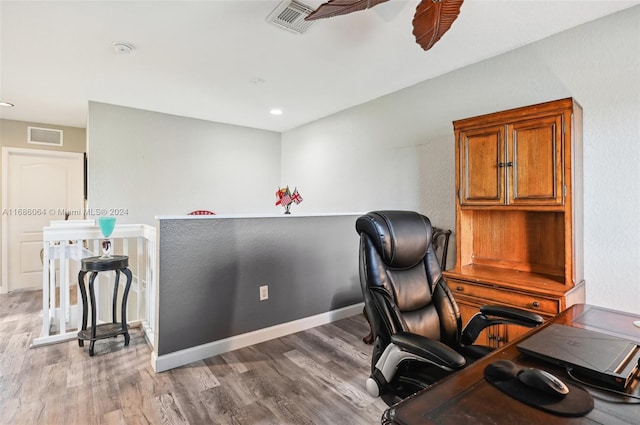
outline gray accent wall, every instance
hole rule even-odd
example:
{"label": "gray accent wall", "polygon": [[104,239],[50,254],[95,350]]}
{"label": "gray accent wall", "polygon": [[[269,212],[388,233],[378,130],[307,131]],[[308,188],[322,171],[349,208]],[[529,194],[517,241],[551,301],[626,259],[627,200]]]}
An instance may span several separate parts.
{"label": "gray accent wall", "polygon": [[[362,302],[358,273],[358,255],[359,237],[355,230],[355,221],[358,215],[284,216],[268,217],[226,218],[223,217],[159,219],[158,322],[157,354],[163,355],[230,337],[334,310]],[[259,301],[259,287],[263,285],[269,285],[269,300]]]}

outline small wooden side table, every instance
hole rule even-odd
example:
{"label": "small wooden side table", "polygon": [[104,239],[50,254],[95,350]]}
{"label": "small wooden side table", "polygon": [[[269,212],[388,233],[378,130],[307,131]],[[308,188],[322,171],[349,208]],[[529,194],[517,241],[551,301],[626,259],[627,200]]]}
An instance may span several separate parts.
{"label": "small wooden side table", "polygon": [[[129,345],[130,337],[128,331],[129,327],[126,318],[126,310],[128,295],[132,279],[132,274],[128,267],[128,256],[120,255],[114,255],[109,258],[95,257],[89,257],[81,260],[81,269],[78,275],[78,281],[81,293],[83,304],[82,329],[78,333],[78,345],[83,348],[85,339],[90,341],[89,352],[90,357],[94,355],[94,347],[96,340],[113,337],[123,334],[125,341],[125,346]],[[112,323],[96,324],[96,305],[94,283],[97,273],[105,271],[115,271],[116,275],[113,292],[112,315]],[[121,271],[127,278],[122,297],[120,322],[117,322],[117,300],[119,281]],[[90,328],[87,328],[88,310],[87,295],[84,278],[91,271],[88,281],[91,309],[91,319]]]}

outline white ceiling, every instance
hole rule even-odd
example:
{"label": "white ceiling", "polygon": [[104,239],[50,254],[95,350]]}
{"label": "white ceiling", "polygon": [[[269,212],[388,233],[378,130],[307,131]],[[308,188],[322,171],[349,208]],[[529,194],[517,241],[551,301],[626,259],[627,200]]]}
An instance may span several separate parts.
{"label": "white ceiling", "polygon": [[[392,0],[369,10],[316,22],[304,35],[293,34],[267,23],[265,19],[278,4],[280,0],[184,1],[13,1],[1,0],[0,5],[0,100],[15,103],[15,108],[0,108],[2,118],[85,128],[88,100],[104,102],[214,121],[277,131],[284,131],[478,61],[491,57],[581,24],[635,5],[640,1],[592,0],[571,1],[511,0],[465,0],[460,15],[448,33],[430,50],[425,52],[414,42],[411,23],[418,0]],[[135,47],[130,55],[116,54],[112,42],[127,42]],[[275,107],[285,110],[283,116],[271,116],[269,110]],[[314,9],[322,0],[302,0]]]}

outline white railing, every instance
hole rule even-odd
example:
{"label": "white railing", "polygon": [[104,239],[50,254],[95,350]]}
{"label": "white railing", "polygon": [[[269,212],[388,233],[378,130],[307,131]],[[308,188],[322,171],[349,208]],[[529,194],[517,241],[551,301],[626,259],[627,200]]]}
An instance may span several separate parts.
{"label": "white railing", "polygon": [[[78,284],[78,275],[81,259],[87,257],[101,255],[100,242],[104,238],[94,220],[72,220],[68,221],[52,221],[50,226],[43,229],[43,303],[41,336],[33,339],[33,347],[75,339],[82,323],[82,301]],[[117,225],[110,239],[114,245],[113,253],[129,256],[129,267],[132,272],[133,277],[128,299],[127,313],[128,323],[133,326],[140,325],[144,331],[149,344],[154,345],[156,269],[156,228],[148,225],[136,224]],[[97,274],[98,289],[96,295],[96,312],[98,321],[111,321],[112,284],[112,272]],[[119,285],[120,296],[124,285]],[[75,295],[70,289],[75,287]],[[105,318],[100,314],[104,310]]]}

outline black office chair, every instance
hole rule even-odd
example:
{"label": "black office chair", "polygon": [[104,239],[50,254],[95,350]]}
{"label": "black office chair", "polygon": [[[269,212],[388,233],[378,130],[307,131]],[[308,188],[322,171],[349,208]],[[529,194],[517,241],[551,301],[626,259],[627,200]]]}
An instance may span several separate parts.
{"label": "black office chair", "polygon": [[[447,230],[436,227],[432,227],[432,233],[431,244],[435,252],[435,254],[438,259],[441,270],[445,270],[447,264],[447,260],[449,239],[452,232],[451,230]],[[374,340],[373,333],[370,326],[369,333],[361,339],[367,344],[372,344]],[[369,321],[366,310],[366,308],[363,308],[363,314],[368,323]]]}
{"label": "black office chair", "polygon": [[355,228],[360,235],[360,278],[367,314],[371,323],[374,337],[371,374],[366,383],[367,391],[374,397],[381,396],[389,406],[430,385],[454,371],[461,369],[468,363],[489,353],[492,348],[472,344],[485,327],[497,324],[512,324],[534,327],[543,323],[542,317],[537,314],[505,306],[483,306],[463,329],[459,309],[442,275],[439,262],[431,243],[433,231],[428,218],[413,211],[377,211],[358,217]]}

